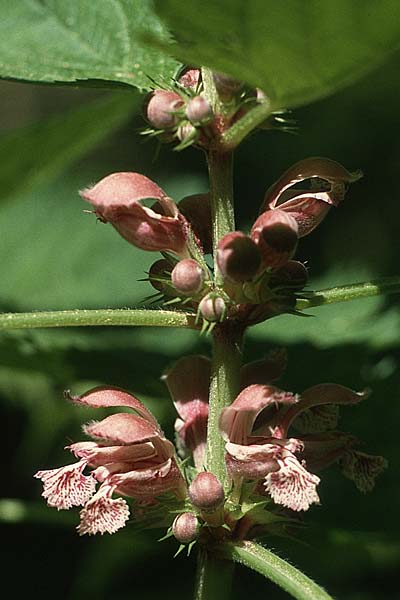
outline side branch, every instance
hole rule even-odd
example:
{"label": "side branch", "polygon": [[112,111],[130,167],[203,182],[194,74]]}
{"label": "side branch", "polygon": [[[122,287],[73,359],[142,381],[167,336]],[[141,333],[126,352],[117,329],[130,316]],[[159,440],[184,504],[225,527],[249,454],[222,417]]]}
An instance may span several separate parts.
{"label": "side branch", "polygon": [[343,286],[325,289],[308,293],[304,293],[302,298],[297,299],[295,308],[298,310],[304,310],[323,305],[330,304],[363,298],[395,293],[400,293],[400,276],[396,276],[365,282],[350,284]]}
{"label": "side branch", "polygon": [[21,313],[6,313],[0,314],[0,330],[13,329],[89,326],[141,326],[190,328],[196,330],[195,315],[183,312],[163,310],[129,309],[105,309],[83,310],[75,310],[33,312]]}
{"label": "side branch", "polygon": [[296,568],[260,545],[249,541],[237,543],[226,543],[223,547],[223,556],[229,559],[242,564],[256,571],[265,577],[271,580],[298,600],[332,600],[332,598],[318,585]]}
{"label": "side branch", "polygon": [[251,132],[271,115],[271,106],[269,100],[265,100],[257,106],[251,109],[225,132],[220,137],[218,141],[218,149],[225,152],[234,150]]}

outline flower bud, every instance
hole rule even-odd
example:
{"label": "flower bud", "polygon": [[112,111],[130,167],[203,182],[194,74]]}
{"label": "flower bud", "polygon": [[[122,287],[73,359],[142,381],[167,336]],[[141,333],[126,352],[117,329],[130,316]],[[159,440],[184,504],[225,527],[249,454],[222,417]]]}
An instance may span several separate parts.
{"label": "flower bud", "polygon": [[175,519],[172,525],[172,530],[173,534],[178,541],[183,544],[188,544],[196,539],[198,535],[199,529],[199,523],[197,517],[192,513],[187,512],[178,515]]}
{"label": "flower bud", "polygon": [[280,286],[301,289],[308,283],[308,272],[304,264],[298,261],[291,260],[275,271],[273,273],[269,282],[271,287]]}
{"label": "flower bud", "polygon": [[211,107],[208,101],[204,96],[199,95],[192,98],[188,103],[186,107],[186,116],[191,123],[196,124],[204,124],[208,123],[212,120],[213,116],[213,112]]}
{"label": "flower bud", "polygon": [[202,299],[199,305],[199,310],[201,314],[205,320],[211,322],[215,322],[222,321],[226,313],[226,305],[224,301],[221,297],[216,295],[212,293],[209,293]]}
{"label": "flower bud", "polygon": [[178,292],[184,295],[193,295],[197,293],[202,289],[205,277],[203,269],[200,266],[194,259],[184,259],[177,263],[173,269],[171,275],[172,284]]}
{"label": "flower bud", "polygon": [[285,264],[293,255],[297,247],[298,235],[298,226],[296,220],[288,214],[278,209],[267,211],[261,214],[253,225],[250,236],[260,250],[265,267],[279,267]]}
{"label": "flower bud", "polygon": [[179,140],[182,144],[187,144],[194,143],[198,137],[198,133],[196,128],[189,122],[185,122],[185,123],[178,127],[177,134],[176,134]]}
{"label": "flower bud", "polygon": [[[171,270],[171,266],[169,262],[165,259],[160,259],[155,262],[150,268],[149,273],[149,280],[152,286],[157,290],[161,292],[165,293],[166,289],[170,283]],[[170,289],[172,287],[169,285]]]}
{"label": "flower bud", "polygon": [[208,512],[212,512],[221,507],[224,502],[224,492],[223,487],[218,478],[213,474],[209,472],[203,472],[198,474],[189,486],[189,497],[193,505],[202,511]]}
{"label": "flower bud", "polygon": [[261,265],[261,256],[257,246],[254,241],[240,231],[236,231],[223,236],[219,242],[217,250],[217,264],[224,278],[234,282],[243,282],[252,280],[255,275],[258,271]]}
{"label": "flower bud", "polygon": [[199,85],[201,77],[200,70],[195,68],[187,67],[182,72],[178,79],[178,83],[182,86],[186,88],[190,88],[195,90]]}
{"label": "flower bud", "polygon": [[157,129],[169,129],[173,127],[177,124],[177,120],[176,111],[184,105],[184,102],[180,96],[175,92],[164,90],[154,90],[149,96],[145,105],[145,117],[152,126]]}

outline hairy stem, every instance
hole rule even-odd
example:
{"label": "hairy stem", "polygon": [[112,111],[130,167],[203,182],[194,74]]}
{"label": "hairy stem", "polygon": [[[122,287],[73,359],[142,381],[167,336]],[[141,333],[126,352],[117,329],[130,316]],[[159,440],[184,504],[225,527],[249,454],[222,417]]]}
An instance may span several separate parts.
{"label": "hairy stem", "polygon": [[[234,230],[235,226],[233,195],[233,153],[221,153],[214,151],[210,151],[208,155],[208,163],[210,183],[211,206],[213,229],[213,237],[214,257],[216,257],[216,252],[219,240],[226,234]],[[216,262],[214,261],[215,280],[217,285],[222,285],[223,281]]]}
{"label": "hairy stem", "polygon": [[220,151],[230,151],[236,148],[243,140],[250,133],[268,117],[271,113],[271,106],[269,101],[266,99],[257,106],[251,109],[240,119],[221,135],[218,144]]}
{"label": "hairy stem", "polygon": [[148,326],[190,328],[195,329],[195,315],[183,312],[162,310],[128,309],[108,309],[78,310],[32,312],[28,313],[6,313],[0,314],[0,329],[13,329],[36,328],[89,326]]}
{"label": "hairy stem", "polygon": [[207,551],[203,547],[199,547],[196,579],[194,600],[228,600],[231,596],[232,578],[234,569],[234,565],[232,562],[219,558]]}
{"label": "hairy stem", "polygon": [[239,383],[241,360],[242,360],[241,345],[242,332],[233,331],[231,327],[227,327],[222,325],[214,329],[213,338],[213,353],[209,400],[209,412],[207,436],[207,444],[206,467],[219,478],[222,483],[226,485],[225,452],[225,444],[219,430],[219,419],[222,409],[232,403],[239,391]]}
{"label": "hairy stem", "polygon": [[296,310],[303,310],[324,305],[353,300],[362,298],[394,293],[400,293],[400,276],[396,276],[374,280],[367,282],[356,283],[317,291],[305,294],[306,298],[299,298],[296,303]]}
{"label": "hairy stem", "polygon": [[225,543],[223,547],[223,556],[226,558],[242,564],[256,571],[265,577],[271,580],[293,596],[295,598],[299,600],[332,600],[332,598],[318,585],[296,568],[263,547],[253,542],[246,541],[238,543]]}

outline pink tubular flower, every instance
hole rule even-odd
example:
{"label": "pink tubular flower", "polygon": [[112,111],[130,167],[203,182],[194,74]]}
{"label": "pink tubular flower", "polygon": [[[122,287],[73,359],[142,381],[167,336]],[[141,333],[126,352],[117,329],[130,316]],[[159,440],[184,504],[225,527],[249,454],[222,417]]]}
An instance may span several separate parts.
{"label": "pink tubular flower", "polygon": [[207,433],[208,405],[211,368],[210,360],[206,357],[199,355],[191,355],[178,360],[165,374],[163,378],[168,388],[179,416],[175,423],[175,430],[177,434],[178,447],[192,453],[195,465],[198,469],[202,469]]}
{"label": "pink tubular flower", "polygon": [[[182,257],[188,256],[186,245],[189,225],[185,218],[179,211],[172,199],[168,197],[162,189],[149,179],[141,174],[128,172],[119,172],[107,176],[95,185],[80,192],[81,197],[92,204],[99,219],[104,222],[110,222],[123,238],[132,244],[144,250],[153,251],[171,251]],[[146,199],[154,199],[155,203],[151,209],[140,203]]]}
{"label": "pink tubular flower", "polygon": [[[79,534],[113,533],[122,527],[129,517],[129,506],[123,498],[112,498],[114,493],[134,498],[140,501],[154,501],[165,492],[172,492],[180,498],[184,494],[185,484],[174,458],[174,447],[164,436],[158,423],[154,417],[138,399],[126,392],[117,388],[97,387],[81,396],[71,396],[67,392],[67,397],[77,404],[94,408],[113,407],[126,407],[135,412],[113,414],[100,421],[93,421],[84,426],[84,432],[96,441],[77,442],[67,447],[79,460],[76,464],[47,471],[38,471],[35,476],[42,480],[44,488],[43,495],[47,500],[48,504],[60,510],[82,505],[81,520],[78,530]],[[89,475],[82,475],[85,467],[93,469]],[[96,493],[96,483],[101,483]]]}
{"label": "pink tubular flower", "polygon": [[[287,170],[267,191],[261,209],[261,213],[269,209],[274,210],[278,209],[291,215],[297,222],[299,230],[299,238],[308,235],[324,219],[331,206],[337,206],[343,200],[348,184],[355,182],[362,177],[362,171],[350,172],[337,162],[324,158],[314,157],[299,161]],[[289,189],[296,184],[307,181],[311,182],[311,189]]]}
{"label": "pink tubular flower", "polygon": [[[352,436],[336,431],[326,431],[336,428],[339,405],[352,405],[358,403],[366,396],[365,392],[358,393],[338,384],[320,384],[308,389],[300,396],[284,392],[271,385],[257,383],[244,388],[232,404],[221,412],[220,429],[226,441],[226,458],[227,468],[233,482],[244,479],[262,482],[262,487],[258,486],[258,490],[271,496],[275,503],[296,511],[307,510],[311,504],[319,504],[319,498],[316,488],[320,481],[319,477],[309,470],[318,471],[337,461],[345,476],[353,480],[361,491],[369,491],[373,487],[375,478],[386,467],[386,461],[381,457],[371,456],[352,450],[358,440]],[[280,375],[281,369],[278,363],[265,361],[273,379]],[[249,366],[243,370],[243,381],[247,382],[253,372],[259,378],[258,364],[257,368]],[[288,430],[292,426],[302,433],[294,437],[288,437]]]}

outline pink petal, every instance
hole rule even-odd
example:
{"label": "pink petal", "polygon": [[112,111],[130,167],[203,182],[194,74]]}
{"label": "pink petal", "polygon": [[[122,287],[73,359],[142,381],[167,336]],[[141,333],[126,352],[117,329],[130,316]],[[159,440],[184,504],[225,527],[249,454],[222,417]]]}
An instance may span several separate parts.
{"label": "pink petal", "polygon": [[241,392],[230,406],[222,410],[219,425],[223,436],[233,442],[241,444],[245,443],[252,430],[257,417],[267,406],[276,409],[281,405],[291,404],[297,402],[297,397],[290,393],[284,392],[273,386],[255,384],[247,387]]}
{"label": "pink petal", "polygon": [[153,424],[137,415],[125,413],[118,413],[105,418],[100,422],[94,421],[84,426],[83,429],[87,435],[111,445],[127,445],[149,440],[151,438],[159,435],[159,429]]}
{"label": "pink petal", "polygon": [[242,389],[252,384],[256,384],[267,385],[279,378],[283,373],[286,367],[287,359],[287,354],[285,349],[280,349],[269,352],[266,357],[260,360],[249,363],[242,366],[240,380]]}
{"label": "pink petal", "polygon": [[289,409],[278,426],[284,438],[288,429],[298,415],[305,411],[318,406],[333,404],[334,405],[353,405],[358,403],[369,395],[368,391],[356,392],[344,386],[337,384],[326,383],[313,386],[302,393],[300,401]]}
{"label": "pink petal", "polygon": [[113,499],[111,497],[115,487],[107,484],[101,486],[99,490],[80,512],[81,522],[77,529],[80,535],[86,534],[91,535],[109,533],[114,533],[124,526],[129,517],[129,508],[125,500],[121,498]]}
{"label": "pink petal", "polygon": [[95,492],[96,482],[92,476],[84,476],[82,473],[87,464],[87,460],[82,460],[77,463],[56,469],[39,471],[33,476],[42,480],[44,489],[42,496],[46,498],[48,506],[55,507],[59,510],[67,510],[74,506],[84,505]]}
{"label": "pink petal", "polygon": [[279,470],[268,474],[265,479],[265,488],[272,497],[275,503],[280,504],[295,511],[308,510],[311,504],[315,503],[319,504],[319,498],[315,488],[321,480],[317,476],[310,473],[305,469],[293,455],[287,454],[285,457],[278,461],[280,468]]}
{"label": "pink petal", "polygon": [[90,390],[81,396],[74,396],[70,394],[69,390],[65,392],[65,396],[70,400],[77,404],[83,404],[93,408],[124,407],[128,407],[132,409],[145,419],[159,427],[157,421],[148,409],[144,406],[142,402],[127,392],[117,387],[99,386]]}
{"label": "pink petal", "polygon": [[123,474],[116,474],[110,478],[110,482],[115,483],[118,492],[127,496],[139,499],[154,499],[167,492],[172,491],[182,497],[182,490],[186,489],[185,482],[175,462],[170,459],[164,463],[151,467],[140,469],[136,469]]}
{"label": "pink petal", "polygon": [[148,460],[152,458],[157,454],[153,444],[150,442],[138,443],[127,446],[112,446],[100,447],[97,443],[91,442],[79,442],[68,447],[77,457],[85,459],[91,467],[96,467],[115,462],[120,462],[122,461],[132,463],[139,461]]}
{"label": "pink petal", "polygon": [[[185,218],[179,212],[173,201],[166,195],[164,191],[149,179],[139,173],[122,172],[108,175],[93,187],[82,191],[80,195],[94,206],[96,214],[102,221],[111,223],[115,228],[127,241],[140,248],[151,251],[168,250],[186,256],[186,244],[188,225]],[[141,205],[139,201],[153,197],[161,207],[163,214]]]}

